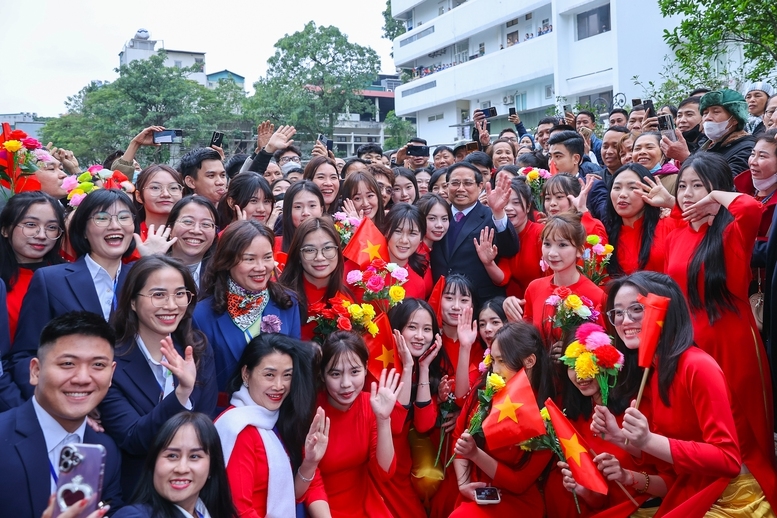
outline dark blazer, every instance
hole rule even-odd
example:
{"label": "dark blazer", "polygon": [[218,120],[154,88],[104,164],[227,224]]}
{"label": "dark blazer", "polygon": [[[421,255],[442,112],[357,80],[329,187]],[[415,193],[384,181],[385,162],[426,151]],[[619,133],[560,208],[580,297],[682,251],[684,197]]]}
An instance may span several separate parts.
{"label": "dark blazer", "polygon": [[[496,296],[505,296],[505,288],[494,285],[478,256],[473,243],[474,238],[480,238],[480,232],[484,227],[494,228],[493,215],[490,209],[477,202],[466,218],[450,253],[448,241],[451,229],[433,248],[431,254],[431,266],[435,283],[441,275],[462,274],[469,278],[475,289],[475,294],[480,302],[485,301]],[[505,230],[494,234],[494,243],[498,249],[498,257],[513,257],[519,250],[519,240],[513,225],[508,221]]]}
{"label": "dark blazer", "polygon": [[[116,366],[111,385],[106,396],[98,407],[101,415],[101,423],[105,430],[115,441],[122,453],[122,491],[128,497],[133,494],[135,485],[142,472],[147,452],[161,426],[171,417],[185,410],[173,392],[161,400],[161,389],[142,352],[134,341],[117,346],[115,356]],[[205,354],[199,360],[197,372],[197,383],[190,397],[194,411],[212,415],[216,409],[217,394],[214,359],[212,349],[208,345]],[[176,344],[179,354],[184,355],[184,348]],[[178,380],[174,377],[174,384],[178,386]]]}
{"label": "dark blazer", "polygon": [[[49,469],[49,460],[44,436],[36,415],[32,401],[28,400],[20,406],[0,415],[0,484],[0,500],[5,515],[23,517],[40,517],[46,508],[51,491],[51,477]],[[106,461],[103,482],[102,500],[110,503],[112,513],[123,505],[120,486],[120,453],[115,443],[107,434],[94,432],[87,424],[84,436],[84,443],[103,445],[106,449]]]}
{"label": "dark blazer", "polygon": [[[247,343],[243,332],[236,326],[227,311],[221,314],[216,314],[212,307],[212,296],[198,302],[194,312],[194,326],[204,333],[212,347],[215,358],[216,373],[218,390],[224,392],[228,381],[237,365]],[[272,315],[278,316],[282,323],[280,333],[300,340],[301,329],[299,308],[295,297],[292,295],[293,305],[287,309],[281,309],[274,300],[270,299],[264,311],[263,316]]]}
{"label": "dark blazer", "polygon": [[[20,405],[23,401],[19,389],[13,381],[11,373],[6,363],[0,364],[0,413]],[[10,329],[7,311],[3,310],[6,306],[6,287],[4,282],[0,279],[0,353],[9,352],[11,344]]]}
{"label": "dark blazer", "polygon": [[[123,507],[119,512],[114,515],[114,518],[155,518],[153,510],[149,505],[143,504],[134,504],[132,505]],[[176,516],[182,518],[185,516],[177,509],[175,508]]]}
{"label": "dark blazer", "polygon": [[[70,311],[89,311],[101,315],[103,314],[93,281],[84,257],[80,257],[76,262],[49,266],[36,270],[24,298],[11,351],[8,357],[14,381],[20,388],[23,398],[28,399],[33,395],[33,390],[29,383],[29,360],[36,355],[41,331],[51,319]],[[117,286],[118,295],[133,263],[122,265]]]}

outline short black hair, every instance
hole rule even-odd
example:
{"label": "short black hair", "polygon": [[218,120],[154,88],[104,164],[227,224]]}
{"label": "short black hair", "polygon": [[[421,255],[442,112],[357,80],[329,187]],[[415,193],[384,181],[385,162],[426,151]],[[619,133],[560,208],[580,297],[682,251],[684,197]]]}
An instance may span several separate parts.
{"label": "short black hair", "polygon": [[692,96],[687,98],[680,102],[678,106],[678,110],[689,104],[694,104],[699,105],[701,100],[701,96]]}
{"label": "short black hair", "polygon": [[425,146],[428,145],[426,140],[422,138],[418,137],[414,137],[410,139],[409,139],[408,143],[417,143]]}
{"label": "short black hair", "polygon": [[[68,236],[70,243],[78,258],[91,252],[91,246],[86,236],[87,226],[94,213],[108,210],[114,203],[123,203],[131,214],[136,218],[136,209],[131,199],[124,191],[116,189],[96,189],[88,194],[73,214],[68,229]],[[135,250],[135,240],[130,238],[130,244],[123,257],[128,258]],[[134,231],[138,231],[137,222]]]}
{"label": "short black hair", "polygon": [[462,161],[470,164],[483,166],[488,168],[489,170],[493,168],[493,161],[491,157],[486,153],[482,151],[476,151],[467,155]]}
{"label": "short black hair", "polygon": [[358,158],[362,158],[363,155],[369,153],[376,153],[382,155],[383,153],[382,147],[376,143],[369,143],[359,146],[356,152]]}
{"label": "short black hair", "polygon": [[575,118],[575,121],[577,124],[577,120],[580,115],[585,115],[589,117],[592,122],[596,125],[597,121],[596,116],[590,111],[586,110],[582,110],[580,111],[579,111]]}
{"label": "short black hair", "polygon": [[612,131],[613,132],[617,132],[625,134],[629,133],[627,126],[614,125],[612,126],[611,126],[604,132],[605,134]]}
{"label": "short black hair", "polygon": [[609,114],[608,118],[617,113],[621,114],[628,119],[629,115],[628,111],[622,108],[615,108],[609,112]]}
{"label": "short black hair", "polygon": [[708,93],[712,90],[711,89],[706,87],[699,87],[695,89],[689,94],[689,97],[693,97],[698,96],[700,97],[707,93]]}
{"label": "short black hair", "polygon": [[566,131],[572,131],[576,132],[576,128],[575,128],[570,125],[563,123],[559,124],[557,124],[553,126],[550,130],[551,134],[555,132]]}
{"label": "short black hair", "polygon": [[449,152],[453,155],[455,155],[454,150],[447,146],[437,146],[432,154],[433,157],[437,155],[439,153],[444,151],[448,151]]}
{"label": "short black hair", "polygon": [[77,335],[101,338],[108,342],[113,349],[116,343],[116,338],[114,330],[106,321],[102,315],[86,311],[71,311],[58,316],[49,321],[43,329],[40,335],[38,354],[40,357],[40,350],[55,343],[58,339],[68,336]]}
{"label": "short black hair", "polygon": [[516,159],[516,165],[520,167],[536,167],[534,168],[549,170],[549,163],[548,159],[541,150],[536,150],[531,152],[519,155]]}
{"label": "short black hair", "polygon": [[643,104],[639,104],[635,106],[633,106],[631,111],[632,113],[635,111],[646,111],[646,109],[644,105]]}
{"label": "short black hair", "polygon": [[548,124],[555,125],[559,124],[559,119],[556,117],[545,117],[541,119],[540,119],[538,123],[538,129],[540,125]]}
{"label": "short black hair", "polygon": [[582,162],[585,151],[585,145],[582,137],[575,131],[569,131],[565,130],[557,133],[552,134],[548,141],[548,145],[561,144],[572,154],[578,154],[580,157],[580,162]]}
{"label": "short black hair", "polygon": [[478,184],[482,184],[483,180],[482,172],[469,162],[461,161],[463,162],[458,162],[448,167],[446,173],[446,182],[449,182],[451,174],[455,169],[464,167],[468,169],[474,173],[476,182]]}
{"label": "short black hair", "polygon": [[248,155],[243,153],[239,153],[234,155],[227,160],[224,165],[226,173],[228,178],[231,179],[237,175],[242,167],[245,161],[248,157]]}
{"label": "short black hair", "polygon": [[285,153],[290,151],[294,153],[299,157],[302,158],[302,152],[300,148],[294,144],[278,150],[273,154],[273,158],[278,164],[280,167],[280,159]]}
{"label": "short black hair", "polygon": [[507,133],[509,132],[515,134],[517,138],[518,137],[518,133],[517,132],[514,128],[510,127],[506,127],[499,132],[498,138],[501,138],[503,134]]}
{"label": "short black hair", "polygon": [[216,160],[221,161],[221,157],[218,152],[210,148],[197,148],[185,154],[181,159],[178,170],[184,178],[191,176],[197,179],[197,174],[204,160]]}

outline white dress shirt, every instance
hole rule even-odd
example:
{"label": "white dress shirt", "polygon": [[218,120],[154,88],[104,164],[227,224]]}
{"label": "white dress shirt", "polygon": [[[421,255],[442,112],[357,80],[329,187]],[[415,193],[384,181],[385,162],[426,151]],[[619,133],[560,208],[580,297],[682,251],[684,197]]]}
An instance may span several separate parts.
{"label": "white dress shirt", "polygon": [[[147,361],[150,368],[156,379],[158,384],[162,391],[162,398],[166,397],[175,390],[172,372],[153,358],[140,336],[136,334],[136,343]],[[191,410],[193,407],[190,400],[188,398],[185,406],[186,410]],[[166,361],[164,355],[161,359]]]}
{"label": "white dress shirt", "polygon": [[121,271],[121,262],[116,273],[115,279],[111,277],[109,273],[102,266],[97,263],[87,254],[84,258],[93,280],[95,289],[102,308],[104,317],[106,321],[109,319],[114,299],[114,296],[119,296],[113,292]]}
{"label": "white dress shirt", "polygon": [[[86,424],[86,417],[76,431],[71,434],[64,429],[50,414],[43,409],[37,401],[36,396],[33,396],[32,401],[38,422],[43,432],[49,460],[55,472],[59,476],[59,459],[61,451],[66,445],[79,443],[83,443]],[[51,483],[51,493],[56,492],[56,483],[53,476],[50,477]]]}

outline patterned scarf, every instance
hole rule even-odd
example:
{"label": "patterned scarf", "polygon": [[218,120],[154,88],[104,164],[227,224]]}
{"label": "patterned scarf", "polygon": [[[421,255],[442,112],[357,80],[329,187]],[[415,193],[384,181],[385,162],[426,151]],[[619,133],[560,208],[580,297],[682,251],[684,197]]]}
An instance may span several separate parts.
{"label": "patterned scarf", "polygon": [[243,288],[233,281],[230,276],[228,280],[227,310],[231,318],[237,327],[244,332],[260,318],[269,300],[269,294],[267,289],[260,292],[251,292]]}

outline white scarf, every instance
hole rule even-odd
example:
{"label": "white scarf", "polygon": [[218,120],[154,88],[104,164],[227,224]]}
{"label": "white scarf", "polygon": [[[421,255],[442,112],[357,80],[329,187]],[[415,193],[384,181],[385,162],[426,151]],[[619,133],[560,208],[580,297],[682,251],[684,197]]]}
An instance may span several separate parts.
{"label": "white scarf", "polygon": [[247,425],[256,426],[265,447],[269,471],[267,495],[267,518],[286,518],[295,516],[295,506],[294,479],[289,458],[279,438],[273,431],[278,418],[279,411],[271,411],[257,404],[251,397],[247,387],[243,386],[233,394],[230,403],[234,408],[226,412],[214,423],[220,437],[226,466],[228,464],[238,435]]}

